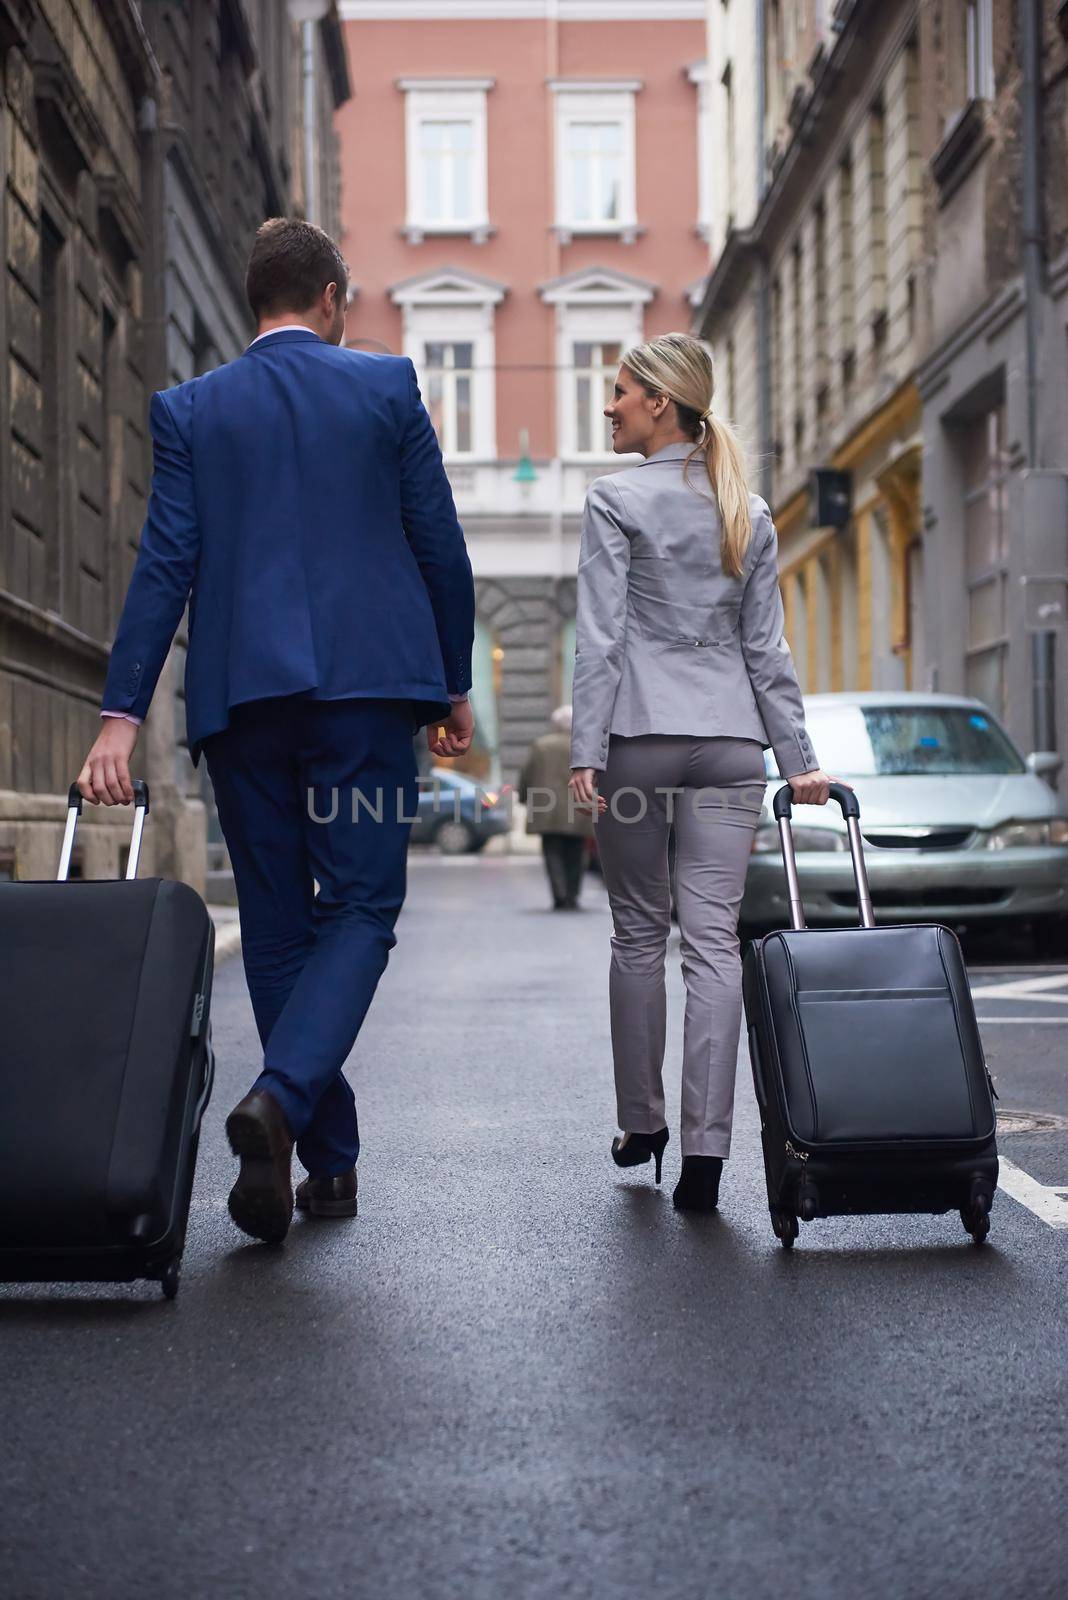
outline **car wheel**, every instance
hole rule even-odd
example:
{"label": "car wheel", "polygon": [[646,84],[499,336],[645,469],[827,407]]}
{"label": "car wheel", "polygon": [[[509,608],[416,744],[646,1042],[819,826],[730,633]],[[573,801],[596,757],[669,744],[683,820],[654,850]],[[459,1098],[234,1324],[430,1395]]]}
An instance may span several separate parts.
{"label": "car wheel", "polygon": [[471,825],[461,820],[449,819],[441,824],[435,833],[435,840],[441,853],[447,855],[457,855],[471,852],[476,842],[474,831]]}

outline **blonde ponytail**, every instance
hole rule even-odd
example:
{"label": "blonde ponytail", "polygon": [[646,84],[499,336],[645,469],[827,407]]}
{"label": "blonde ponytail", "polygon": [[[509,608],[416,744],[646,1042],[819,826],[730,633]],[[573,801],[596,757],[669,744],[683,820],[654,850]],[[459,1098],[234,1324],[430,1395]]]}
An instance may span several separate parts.
{"label": "blonde ponytail", "polygon": [[744,460],[740,444],[730,425],[722,419],[709,414],[704,419],[704,434],[699,447],[704,455],[710,485],[719,505],[722,527],[721,554],[723,570],[732,577],[742,577],[745,555],[752,536],[752,525]]}
{"label": "blonde ponytail", "polygon": [[720,511],[721,531],[720,556],[725,574],[740,578],[752,533],[748,486],[742,447],[728,422],[712,413],[711,404],[714,388],[713,362],[706,346],[690,335],[672,332],[627,350],[621,361],[650,395],[665,395],[676,404],[680,428],[692,436],[695,447],[686,463],[686,471],[698,454],[703,455],[711,491]]}

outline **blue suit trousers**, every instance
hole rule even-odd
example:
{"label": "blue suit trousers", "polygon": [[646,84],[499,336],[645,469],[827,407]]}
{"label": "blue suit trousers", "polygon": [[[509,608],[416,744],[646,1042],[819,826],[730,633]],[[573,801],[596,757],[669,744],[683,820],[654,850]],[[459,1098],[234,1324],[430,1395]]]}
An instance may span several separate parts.
{"label": "blue suit trousers", "polygon": [[359,1137],[354,1095],[342,1071],[396,941],[394,928],[405,897],[407,849],[417,798],[417,768],[413,740],[417,716],[410,699],[317,699],[299,695],[253,701],[233,708],[229,726],[205,740],[204,750],[235,878],[241,921],[244,966],[265,1060],[255,1087],[267,1090],[279,1101],[294,1136],[300,1161],[313,1176],[332,1176],[352,1168],[359,1153]]}

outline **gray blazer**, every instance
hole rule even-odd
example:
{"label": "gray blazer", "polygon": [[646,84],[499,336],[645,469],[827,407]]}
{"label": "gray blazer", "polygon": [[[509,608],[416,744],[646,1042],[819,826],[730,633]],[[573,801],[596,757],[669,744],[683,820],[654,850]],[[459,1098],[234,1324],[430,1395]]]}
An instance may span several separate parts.
{"label": "gray blazer", "polygon": [[750,738],[772,748],[783,777],[818,767],[805,725],[802,698],[787,640],[777,572],[777,537],[766,502],[751,495],[753,534],[740,578],[726,576],[720,560],[720,515],[699,458],[682,474],[690,446],[671,444],[635,466],[592,482],[586,499],[579,559],[571,766],[605,769],[610,733],[627,736],[657,733]]}

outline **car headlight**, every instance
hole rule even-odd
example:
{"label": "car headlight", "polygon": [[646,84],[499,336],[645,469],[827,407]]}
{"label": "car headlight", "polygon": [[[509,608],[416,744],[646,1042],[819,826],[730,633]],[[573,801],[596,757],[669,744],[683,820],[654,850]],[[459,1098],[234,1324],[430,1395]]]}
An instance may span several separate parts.
{"label": "car headlight", "polygon": [[[835,830],[814,826],[794,826],[792,832],[795,852],[843,852],[847,847],[845,838]],[[757,829],[751,853],[778,853],[780,844],[777,824],[762,824]]]}
{"label": "car headlight", "polygon": [[1012,821],[992,830],[987,836],[986,847],[992,850],[1068,844],[1068,818],[1055,818],[1048,821],[1027,822]]}

